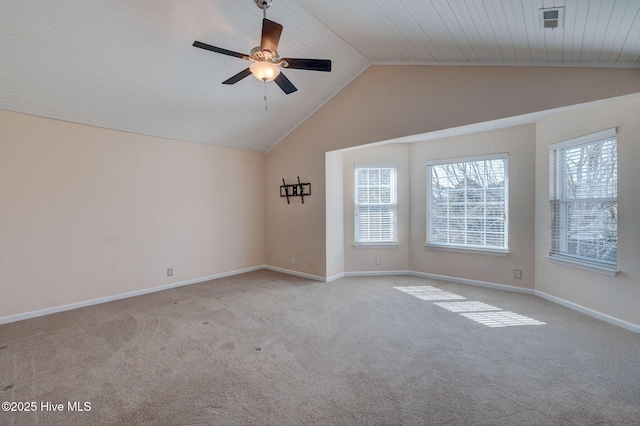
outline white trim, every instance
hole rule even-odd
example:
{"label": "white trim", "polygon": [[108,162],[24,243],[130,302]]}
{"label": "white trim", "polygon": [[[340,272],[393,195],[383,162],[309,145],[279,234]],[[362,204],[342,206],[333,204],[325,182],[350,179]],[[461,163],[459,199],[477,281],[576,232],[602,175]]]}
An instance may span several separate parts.
{"label": "white trim", "polygon": [[354,171],[358,169],[397,169],[397,163],[355,163],[354,166]]}
{"label": "white trim", "polygon": [[264,269],[265,265],[256,266],[197,278],[134,291],[79,302],[18,314],[0,317],[0,325],[52,314],[70,310],[114,301],[175,288],[198,283],[217,279],[249,272],[257,270]]}
{"label": "white trim", "polygon": [[631,331],[640,334],[640,326],[608,315],[546,293],[541,291],[494,283],[407,270],[387,271],[358,271],[341,273],[325,278],[313,275],[267,265],[256,266],[164,285],[76,303],[35,311],[3,317],[0,317],[0,325],[79,308],[142,295],[178,287],[212,280],[254,271],[264,269],[302,277],[324,282],[334,281],[343,277],[370,276],[380,276],[407,275],[452,282],[513,292],[534,295],[595,318]]}
{"label": "white trim", "polygon": [[510,253],[508,249],[496,249],[474,248],[472,247],[468,248],[464,247],[450,246],[430,244],[425,244],[426,249],[431,249],[443,251],[447,251],[464,253],[479,254],[489,255],[496,256],[506,256]]}
{"label": "white trim", "polygon": [[640,334],[640,325],[636,325],[589,308],[577,304],[541,291],[536,290],[535,295],[568,308],[582,313],[592,317],[623,328],[636,333]]}
{"label": "white trim", "polygon": [[406,275],[438,280],[460,283],[461,284],[470,285],[494,289],[534,295],[534,290],[530,289],[494,283],[468,279],[422,272],[410,270],[392,270],[390,271],[353,271],[344,273],[344,277],[361,276],[386,276],[397,275],[399,276]]}
{"label": "white trim", "polygon": [[398,248],[400,243],[396,242],[361,242],[355,242],[354,241],[353,246],[357,248]]}
{"label": "white trim", "polygon": [[341,273],[339,273],[326,278],[325,281],[327,283],[340,279],[346,276],[344,272]]}
{"label": "white trim", "polygon": [[409,270],[407,271],[375,271],[345,272],[345,277],[352,276],[398,275],[408,275],[431,279],[453,282],[457,283],[501,290],[537,296],[570,309],[577,311],[592,317],[620,327],[633,332],[640,334],[640,326],[611,316],[543,292],[538,290],[531,289],[512,286],[494,283],[454,277],[427,273]]}
{"label": "white trim", "polygon": [[421,272],[413,271],[409,271],[409,275],[438,280],[447,281],[476,286],[508,291],[512,292],[528,294],[534,295],[534,289],[524,288],[501,284],[494,283],[462,278],[441,275]]}
{"label": "white trim", "polygon": [[396,275],[398,276],[407,275],[411,275],[410,271],[406,270],[392,270],[388,271],[357,271],[345,272],[344,275],[346,277],[351,277],[372,276],[392,276]]}
{"label": "white trim", "polygon": [[614,277],[621,271],[614,267],[601,266],[591,263],[583,262],[566,257],[555,256],[550,255],[544,257],[554,263],[579,269],[581,269]]}
{"label": "white trim", "polygon": [[444,164],[459,163],[471,162],[488,160],[501,159],[508,159],[508,153],[497,153],[491,154],[482,155],[467,157],[459,157],[443,159],[432,160],[428,160],[426,163],[427,166],[440,165]]}
{"label": "white trim", "polygon": [[614,127],[596,132],[580,136],[559,142],[555,143],[549,145],[549,151],[553,151],[568,147],[591,143],[603,140],[615,138],[617,135],[617,128]]}
{"label": "white trim", "polygon": [[300,277],[309,279],[317,281],[326,282],[326,278],[319,276],[305,273],[287,269],[269,265],[265,265],[265,269],[283,273]]}

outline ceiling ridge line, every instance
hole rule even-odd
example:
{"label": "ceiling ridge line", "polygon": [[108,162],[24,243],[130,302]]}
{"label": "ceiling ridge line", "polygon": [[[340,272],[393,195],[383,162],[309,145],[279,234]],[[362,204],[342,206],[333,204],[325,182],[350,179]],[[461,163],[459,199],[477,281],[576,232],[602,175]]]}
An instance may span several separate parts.
{"label": "ceiling ridge line", "polygon": [[573,67],[578,68],[640,68],[640,62],[628,63],[604,62],[543,62],[539,61],[523,62],[514,61],[504,62],[469,61],[467,62],[439,62],[417,61],[372,61],[371,66],[379,65],[392,66],[483,66],[492,66],[499,67],[503,66],[522,67],[558,67],[569,68]]}

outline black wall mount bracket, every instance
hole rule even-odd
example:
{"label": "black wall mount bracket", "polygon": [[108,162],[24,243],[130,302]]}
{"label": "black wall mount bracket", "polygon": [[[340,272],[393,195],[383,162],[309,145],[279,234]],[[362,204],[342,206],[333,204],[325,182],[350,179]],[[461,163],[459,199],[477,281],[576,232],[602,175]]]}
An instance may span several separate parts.
{"label": "black wall mount bracket", "polygon": [[302,183],[300,180],[299,176],[297,176],[298,182],[297,184],[286,184],[285,179],[282,179],[283,185],[280,186],[280,197],[287,197],[287,203],[290,204],[290,197],[300,196],[303,204],[304,204],[304,196],[311,196],[311,183]]}

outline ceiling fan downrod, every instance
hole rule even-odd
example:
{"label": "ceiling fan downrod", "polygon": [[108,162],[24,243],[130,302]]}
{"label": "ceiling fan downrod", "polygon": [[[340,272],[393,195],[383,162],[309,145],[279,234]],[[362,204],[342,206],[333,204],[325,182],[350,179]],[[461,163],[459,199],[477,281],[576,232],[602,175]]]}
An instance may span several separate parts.
{"label": "ceiling fan downrod", "polygon": [[269,8],[272,2],[272,0],[254,0],[256,4],[263,12],[263,19],[266,19],[266,9]]}

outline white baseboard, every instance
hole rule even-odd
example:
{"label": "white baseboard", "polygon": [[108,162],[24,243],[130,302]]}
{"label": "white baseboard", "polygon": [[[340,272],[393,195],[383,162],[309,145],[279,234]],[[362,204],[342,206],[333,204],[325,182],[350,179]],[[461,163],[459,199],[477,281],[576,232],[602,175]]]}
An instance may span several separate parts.
{"label": "white baseboard", "polygon": [[405,275],[409,275],[411,271],[405,270],[392,270],[390,271],[359,271],[345,272],[344,275],[346,277],[369,276],[389,276],[398,275],[396,276]]}
{"label": "white baseboard", "polygon": [[413,271],[409,271],[409,275],[432,279],[453,282],[470,285],[483,287],[514,292],[535,295],[535,290],[524,288],[495,283],[448,276]]}
{"label": "white baseboard", "polygon": [[326,282],[328,283],[339,279],[344,277],[345,275],[345,273],[340,273],[332,276],[327,277],[325,281]]}
{"label": "white baseboard", "polygon": [[325,282],[328,280],[324,277],[314,275],[296,271],[269,265],[265,265],[264,268],[270,270],[283,273],[300,277],[306,278],[317,281]]}
{"label": "white baseboard", "polygon": [[495,283],[474,280],[408,270],[390,271],[365,271],[340,273],[327,278],[268,265],[256,266],[188,280],[119,294],[30,312],[0,317],[0,325],[65,311],[127,298],[212,280],[254,271],[262,269],[270,270],[323,282],[330,282],[344,277],[357,276],[408,275],[431,279],[453,282],[470,285],[534,295],[625,329],[640,334],[640,326],[608,315],[597,311],[540,291]]}
{"label": "white baseboard", "polygon": [[398,275],[406,275],[451,282],[502,290],[527,294],[534,294],[534,290],[501,284],[448,276],[421,272],[409,270],[398,270],[394,271],[368,271],[346,272],[343,275],[347,277],[352,276],[365,276]]}
{"label": "white baseboard", "polygon": [[73,303],[55,307],[2,317],[0,317],[0,325],[23,320],[42,316],[65,311],[94,305],[156,292],[188,285],[231,276],[249,272],[257,270],[264,269],[265,265],[256,266],[197,278],[134,291]]}
{"label": "white baseboard", "polygon": [[631,331],[640,334],[640,326],[625,321],[577,304],[541,291],[536,290],[535,295],[550,301],[595,318]]}
{"label": "white baseboard", "polygon": [[636,333],[640,334],[640,326],[611,316],[597,311],[537,290],[475,280],[414,271],[385,271],[381,272],[375,271],[368,271],[364,272],[345,272],[343,276],[364,276],[387,275],[410,275],[425,278],[446,281],[507,291],[534,295],[540,297],[568,308],[585,314]]}

